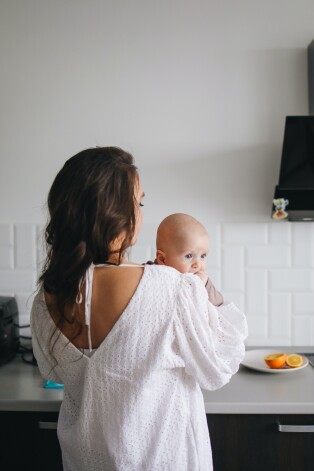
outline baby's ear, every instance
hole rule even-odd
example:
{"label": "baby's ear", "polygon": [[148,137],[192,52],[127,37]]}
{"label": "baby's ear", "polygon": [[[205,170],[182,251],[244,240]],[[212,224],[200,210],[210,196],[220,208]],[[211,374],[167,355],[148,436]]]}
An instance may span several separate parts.
{"label": "baby's ear", "polygon": [[156,253],[156,258],[157,264],[164,265],[165,265],[166,261],[166,257],[164,252],[158,249]]}

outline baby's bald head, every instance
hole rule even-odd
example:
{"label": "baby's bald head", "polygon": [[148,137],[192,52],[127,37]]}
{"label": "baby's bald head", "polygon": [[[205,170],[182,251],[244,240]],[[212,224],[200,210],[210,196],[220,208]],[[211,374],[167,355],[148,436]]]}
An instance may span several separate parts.
{"label": "baby's bald head", "polygon": [[207,233],[203,225],[193,217],[189,215],[181,213],[176,213],[168,216],[161,222],[157,230],[157,234],[156,243],[157,249],[163,250],[165,251],[167,247],[175,246],[186,241],[187,237],[193,236],[194,234],[207,235]]}

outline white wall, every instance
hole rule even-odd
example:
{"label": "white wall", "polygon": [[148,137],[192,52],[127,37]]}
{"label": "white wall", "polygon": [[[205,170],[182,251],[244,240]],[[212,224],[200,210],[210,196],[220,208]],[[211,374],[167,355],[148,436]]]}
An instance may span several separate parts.
{"label": "white wall", "polygon": [[[144,227],[140,247],[148,247],[159,220],[173,211],[191,212],[209,228],[222,224],[270,224],[271,203],[279,172],[285,115],[308,115],[306,48],[313,38],[314,3],[309,0],[237,0],[108,1],[102,0],[0,0],[1,115],[0,132],[0,222],[11,229],[17,224],[41,224],[45,221],[44,203],[52,179],[66,159],[81,149],[96,145],[118,145],[132,152],[140,169],[146,194]],[[301,229],[306,241],[310,235],[309,229]],[[309,303],[307,309],[314,315],[314,309]]]}
{"label": "white wall", "polygon": [[215,220],[268,220],[274,186],[278,177],[285,116],[308,114],[307,93],[306,48],[313,38],[314,2],[306,0],[231,1],[227,0],[118,1],[92,0],[1,0],[0,5],[1,108],[0,145],[1,166],[0,197],[0,221],[43,221],[42,206],[53,177],[65,159],[85,147],[97,145],[118,145],[132,151],[142,172],[147,198],[147,220],[154,221],[177,209],[184,209]]}

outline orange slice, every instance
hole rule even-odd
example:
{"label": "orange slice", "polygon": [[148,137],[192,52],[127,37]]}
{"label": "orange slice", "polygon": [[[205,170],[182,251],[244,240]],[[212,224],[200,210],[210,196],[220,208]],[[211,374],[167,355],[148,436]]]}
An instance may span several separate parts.
{"label": "orange slice", "polygon": [[297,368],[303,365],[303,357],[297,354],[289,354],[286,359],[286,361],[287,365],[293,368]]}
{"label": "orange slice", "polygon": [[277,353],[273,354],[270,354],[264,357],[264,360],[268,366],[272,369],[278,369],[282,367],[285,364],[286,360],[287,357],[285,353]]}

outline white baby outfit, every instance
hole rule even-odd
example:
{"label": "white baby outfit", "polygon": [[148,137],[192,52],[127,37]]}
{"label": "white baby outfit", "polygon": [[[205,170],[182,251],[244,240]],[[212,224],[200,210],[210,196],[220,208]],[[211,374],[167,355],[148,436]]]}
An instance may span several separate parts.
{"label": "white baby outfit", "polygon": [[[89,354],[82,353],[58,331],[47,309],[42,287],[36,296],[32,307],[31,322],[34,352],[42,377],[64,384],[64,398],[59,415],[58,434],[62,452],[64,471],[209,471],[213,469],[210,443],[201,388],[214,390],[226,384],[237,370],[244,355],[244,340],[247,334],[247,326],[244,316],[232,302],[215,308],[208,300],[207,293],[200,279],[193,274],[181,274],[173,268],[146,264],[142,278],[130,302],[106,338],[94,352]],[[86,303],[91,297],[93,270],[98,268],[92,265],[87,274]],[[86,324],[90,322],[90,312],[86,304],[87,314]],[[53,344],[53,356],[49,351]]]}

